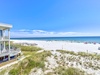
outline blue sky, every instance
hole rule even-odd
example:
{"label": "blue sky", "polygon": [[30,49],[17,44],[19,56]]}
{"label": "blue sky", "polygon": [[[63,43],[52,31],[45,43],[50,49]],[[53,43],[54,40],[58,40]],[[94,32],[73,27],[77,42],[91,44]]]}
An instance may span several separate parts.
{"label": "blue sky", "polygon": [[13,28],[11,30],[11,36],[14,37],[27,37],[50,36],[100,36],[100,0],[0,0],[0,22],[5,23],[12,24],[13,26]]}

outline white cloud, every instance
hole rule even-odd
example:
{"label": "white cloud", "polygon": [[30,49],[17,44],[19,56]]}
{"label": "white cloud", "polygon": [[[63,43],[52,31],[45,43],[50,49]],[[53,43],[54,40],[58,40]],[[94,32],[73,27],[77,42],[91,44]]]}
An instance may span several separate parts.
{"label": "white cloud", "polygon": [[11,37],[59,37],[72,36],[88,36],[91,35],[89,36],[93,35],[91,33],[87,33],[75,32],[55,32],[51,31],[37,30],[32,30],[20,29],[22,30],[12,31],[11,32]]}

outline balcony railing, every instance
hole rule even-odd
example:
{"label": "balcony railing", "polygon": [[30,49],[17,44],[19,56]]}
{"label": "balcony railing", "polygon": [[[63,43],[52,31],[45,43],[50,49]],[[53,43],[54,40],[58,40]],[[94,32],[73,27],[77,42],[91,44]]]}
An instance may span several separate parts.
{"label": "balcony railing", "polygon": [[0,41],[6,40],[10,40],[9,39],[8,37],[0,37]]}
{"label": "balcony railing", "polygon": [[15,48],[17,49],[10,49],[10,51],[7,49],[0,51],[0,55],[3,54],[10,53],[8,52],[13,53],[21,53],[21,49],[19,48]]}

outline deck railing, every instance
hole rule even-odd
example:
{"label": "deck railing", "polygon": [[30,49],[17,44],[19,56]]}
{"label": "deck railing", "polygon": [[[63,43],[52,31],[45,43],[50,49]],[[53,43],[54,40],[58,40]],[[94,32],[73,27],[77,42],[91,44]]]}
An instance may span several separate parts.
{"label": "deck railing", "polygon": [[4,37],[0,37],[0,41],[5,40],[9,40],[9,38],[5,36]]}
{"label": "deck railing", "polygon": [[[11,50],[10,48],[10,52],[13,51],[17,52],[21,52],[21,49],[19,48],[12,48]],[[9,51],[8,49],[4,50],[5,51],[2,50],[1,49],[0,54],[4,53],[9,52]]]}

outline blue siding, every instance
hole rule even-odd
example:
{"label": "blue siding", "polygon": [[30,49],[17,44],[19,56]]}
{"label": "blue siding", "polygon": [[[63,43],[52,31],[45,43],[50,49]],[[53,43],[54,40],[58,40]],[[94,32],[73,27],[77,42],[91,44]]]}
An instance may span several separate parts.
{"label": "blue siding", "polygon": [[[2,42],[1,41],[0,44],[0,52],[3,48]],[[0,32],[0,38],[3,36],[2,31],[1,29]]]}
{"label": "blue siding", "polygon": [[2,35],[2,30],[0,30],[0,37],[2,37],[3,33]]}

